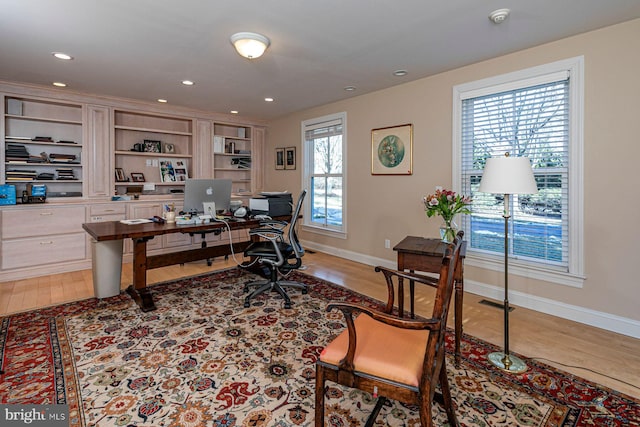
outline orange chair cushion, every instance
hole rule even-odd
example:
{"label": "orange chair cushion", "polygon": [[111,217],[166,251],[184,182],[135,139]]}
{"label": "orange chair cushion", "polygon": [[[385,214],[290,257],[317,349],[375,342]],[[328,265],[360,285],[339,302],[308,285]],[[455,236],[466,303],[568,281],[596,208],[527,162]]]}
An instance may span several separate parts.
{"label": "orange chair cushion", "polygon": [[[429,330],[411,330],[394,327],[375,320],[369,316],[361,314],[354,321],[357,339],[354,361],[354,370],[412,386],[418,386],[421,375]],[[346,354],[349,341],[348,330],[345,330],[322,351],[320,358],[321,362],[337,365]]]}

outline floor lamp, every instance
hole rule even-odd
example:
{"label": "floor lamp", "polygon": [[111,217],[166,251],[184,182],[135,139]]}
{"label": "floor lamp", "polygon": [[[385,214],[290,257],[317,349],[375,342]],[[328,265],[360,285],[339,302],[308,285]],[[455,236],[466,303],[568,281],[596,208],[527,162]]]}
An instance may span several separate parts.
{"label": "floor lamp", "polygon": [[504,351],[491,353],[488,356],[489,361],[496,367],[511,373],[521,373],[527,370],[526,364],[519,358],[509,354],[509,312],[508,289],[508,223],[510,216],[510,194],[532,194],[537,193],[537,187],[529,159],[525,157],[510,157],[507,152],[504,156],[487,159],[479,189],[480,192],[499,194],[504,194],[504,209],[503,213],[504,225]]}

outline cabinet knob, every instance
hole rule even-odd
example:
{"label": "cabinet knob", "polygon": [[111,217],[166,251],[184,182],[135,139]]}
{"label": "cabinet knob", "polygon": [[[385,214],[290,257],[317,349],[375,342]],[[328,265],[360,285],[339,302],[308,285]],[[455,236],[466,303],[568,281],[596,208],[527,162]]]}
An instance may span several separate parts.
{"label": "cabinet knob", "polygon": [[40,245],[50,245],[54,243],[53,241],[48,241],[44,242],[40,242]]}

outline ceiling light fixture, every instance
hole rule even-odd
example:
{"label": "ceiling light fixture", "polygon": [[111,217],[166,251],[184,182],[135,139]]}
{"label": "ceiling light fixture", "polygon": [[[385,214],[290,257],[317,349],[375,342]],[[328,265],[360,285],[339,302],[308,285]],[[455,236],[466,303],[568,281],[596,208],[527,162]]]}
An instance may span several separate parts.
{"label": "ceiling light fixture", "polygon": [[274,99],[270,97],[266,97],[264,100],[267,102],[273,102],[274,100]]}
{"label": "ceiling light fixture", "polygon": [[237,114],[240,112],[236,110],[231,110],[230,113],[233,114]]}
{"label": "ceiling light fixture", "polygon": [[347,86],[343,88],[346,91],[355,91],[356,89],[356,87],[354,86]]}
{"label": "ceiling light fixture", "polygon": [[67,54],[60,52],[53,52],[52,55],[58,59],[65,60],[73,60],[73,57]]}
{"label": "ceiling light fixture", "polygon": [[260,34],[249,32],[240,32],[232,35],[230,38],[232,44],[240,55],[249,59],[254,59],[261,56],[270,44],[270,40],[266,37]]}
{"label": "ceiling light fixture", "polygon": [[184,85],[191,86],[195,84],[193,81],[187,80],[183,80],[181,83]]}
{"label": "ceiling light fixture", "polygon": [[498,9],[490,13],[488,17],[494,24],[499,24],[503,22],[507,19],[510,14],[510,9],[504,8],[502,9]]}
{"label": "ceiling light fixture", "polygon": [[57,87],[66,87],[67,85],[65,83],[59,82],[53,82],[53,85]]}
{"label": "ceiling light fixture", "polygon": [[395,76],[400,76],[398,77],[405,76],[409,73],[408,72],[407,70],[397,70],[393,72],[394,77]]}
{"label": "ceiling light fixture", "polygon": [[165,99],[158,99],[157,101],[161,103],[166,103],[169,102]]}

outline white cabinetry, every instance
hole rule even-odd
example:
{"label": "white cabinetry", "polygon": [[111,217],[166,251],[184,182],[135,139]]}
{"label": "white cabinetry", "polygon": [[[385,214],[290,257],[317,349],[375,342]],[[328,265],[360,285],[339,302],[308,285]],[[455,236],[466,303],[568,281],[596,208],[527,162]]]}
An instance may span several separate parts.
{"label": "white cabinetry", "polygon": [[51,264],[85,260],[86,256],[86,234],[82,228],[82,224],[85,220],[85,206],[80,206],[33,206],[23,209],[7,209],[2,211],[2,269],[35,268]]}

